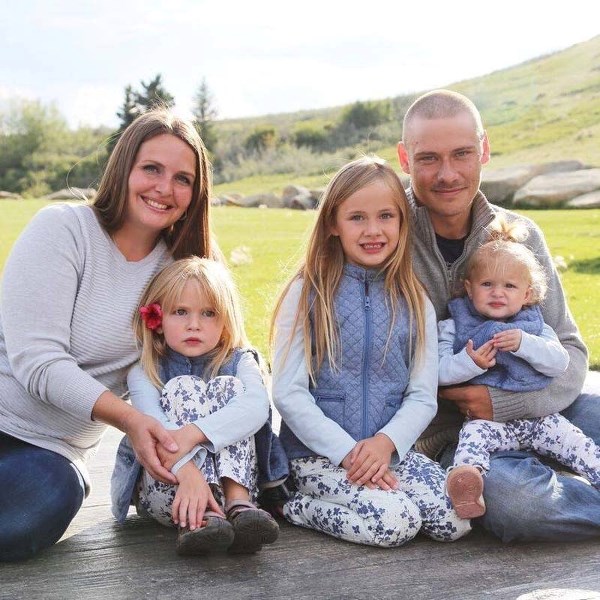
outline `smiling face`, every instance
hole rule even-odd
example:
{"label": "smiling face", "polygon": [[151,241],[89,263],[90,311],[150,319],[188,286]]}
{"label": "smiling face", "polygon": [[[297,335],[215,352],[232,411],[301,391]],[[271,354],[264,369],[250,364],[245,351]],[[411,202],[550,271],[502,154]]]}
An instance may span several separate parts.
{"label": "smiling face", "polygon": [[381,267],[394,252],[398,246],[400,222],[400,215],[397,202],[391,189],[384,181],[377,181],[360,189],[350,196],[339,205],[336,212],[335,223],[331,230],[332,235],[338,236],[347,262],[364,267]]}
{"label": "smiling face", "polygon": [[185,285],[178,300],[168,311],[164,311],[160,333],[164,336],[166,345],[175,351],[189,358],[202,356],[214,350],[219,344],[225,323],[196,281],[188,280]]}
{"label": "smiling face", "polygon": [[142,143],[136,156],[128,180],[128,192],[126,212],[122,230],[134,232],[143,237],[152,237],[157,238],[160,232],[170,227],[183,216],[192,199],[193,186],[196,175],[196,157],[192,148],[179,138],[171,134],[161,134]]}
{"label": "smiling face", "polygon": [[517,314],[531,299],[532,288],[528,271],[523,265],[508,265],[503,268],[480,266],[472,272],[470,278],[464,281],[467,293],[478,313],[487,318],[495,320],[503,321]]}
{"label": "smiling face", "polygon": [[405,133],[405,142],[398,145],[398,156],[403,170],[411,176],[411,185],[419,203],[427,208],[435,231],[440,235],[451,238],[460,238],[468,233],[471,205],[480,185],[482,165],[489,161],[489,144],[485,133],[480,137],[473,117],[465,110],[451,117],[429,119],[416,115],[411,121],[408,129]]}

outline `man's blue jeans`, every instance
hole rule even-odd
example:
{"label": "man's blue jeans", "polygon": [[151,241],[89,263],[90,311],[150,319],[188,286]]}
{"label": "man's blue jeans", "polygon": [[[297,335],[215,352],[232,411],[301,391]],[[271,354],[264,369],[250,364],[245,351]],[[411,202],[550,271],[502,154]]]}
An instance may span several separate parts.
{"label": "man's blue jeans", "polygon": [[[494,453],[491,458],[490,469],[485,478],[484,496],[486,504],[486,514],[475,521],[506,542],[523,541],[576,541],[600,536],[600,491],[573,477],[560,475],[543,463],[534,453],[525,451],[511,451]],[[596,394],[582,394],[562,414],[600,445],[600,396]],[[439,461],[445,469],[451,465],[456,445],[445,449]]]}
{"label": "man's blue jeans", "polygon": [[57,453],[37,447],[4,434],[0,432],[0,561],[10,561],[23,560],[31,557],[44,548],[51,546],[58,541],[82,505],[84,493],[79,476],[71,462]]}

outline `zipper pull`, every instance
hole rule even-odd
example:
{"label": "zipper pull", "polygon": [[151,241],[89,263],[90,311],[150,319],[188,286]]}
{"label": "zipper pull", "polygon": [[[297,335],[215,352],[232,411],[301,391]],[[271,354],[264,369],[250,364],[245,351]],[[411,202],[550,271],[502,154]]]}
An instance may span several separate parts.
{"label": "zipper pull", "polygon": [[366,309],[370,309],[371,303],[370,304],[369,289],[369,285],[368,281],[365,281],[365,307]]}

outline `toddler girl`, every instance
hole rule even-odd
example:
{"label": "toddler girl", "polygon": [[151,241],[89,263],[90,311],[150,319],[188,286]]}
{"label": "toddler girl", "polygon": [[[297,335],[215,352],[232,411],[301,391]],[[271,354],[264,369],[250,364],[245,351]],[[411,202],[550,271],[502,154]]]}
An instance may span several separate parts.
{"label": "toddler girl", "polygon": [[[439,384],[443,386],[469,382],[517,392],[543,389],[555,377],[563,373],[568,366],[569,356],[552,329],[544,323],[539,304],[543,301],[547,289],[544,270],[531,251],[521,243],[527,236],[527,231],[520,222],[509,223],[499,218],[489,226],[491,239],[473,253],[466,267],[464,284],[467,295],[449,302],[451,318],[439,323]],[[576,472],[587,477],[595,487],[600,488],[600,448],[559,413],[545,417],[532,419],[517,419],[503,423],[477,419],[466,421],[461,430],[453,465],[449,470],[447,488],[457,513],[464,518],[473,518],[485,514],[483,474],[489,469],[490,454],[499,451],[531,449],[566,465]]]}
{"label": "toddler girl", "polygon": [[179,525],[177,548],[179,554],[197,554],[226,549],[232,553],[254,553],[278,538],[278,525],[268,513],[255,507],[251,501],[257,493],[257,451],[254,434],[262,430],[260,455],[267,454],[267,479],[281,481],[287,474],[285,460],[270,473],[269,453],[282,451],[270,430],[269,400],[255,351],[249,350],[236,289],[227,270],[215,261],[193,257],[174,262],[154,278],[143,295],[141,308],[133,324],[142,349],[140,364],[130,370],[128,381],[132,404],[140,410],[156,418],[169,428],[180,449],[174,454],[157,447],[162,462],[176,475],[179,485],[169,485],[156,481],[136,464],[130,452],[127,437],[121,443],[113,476],[113,511],[118,520],[124,520],[132,496],[139,513],[148,515],[164,525]]}

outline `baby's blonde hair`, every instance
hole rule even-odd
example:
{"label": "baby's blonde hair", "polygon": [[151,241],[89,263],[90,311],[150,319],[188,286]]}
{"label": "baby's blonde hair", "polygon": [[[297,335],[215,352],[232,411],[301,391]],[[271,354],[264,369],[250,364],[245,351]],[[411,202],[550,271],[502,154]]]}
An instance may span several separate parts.
{"label": "baby's blonde hair", "polygon": [[[334,370],[339,356],[340,344],[334,312],[334,297],[342,276],[345,257],[339,237],[332,234],[339,206],[356,192],[375,183],[382,182],[389,188],[399,211],[399,241],[397,247],[382,266],[381,271],[385,273],[385,288],[392,316],[389,332],[391,336],[399,298],[405,297],[409,314],[411,351],[416,348],[417,356],[422,350],[425,326],[424,290],[413,271],[412,265],[409,223],[410,217],[408,202],[400,179],[393,169],[379,157],[364,157],[346,164],[332,178],[324,193],[309,241],[306,254],[292,278],[288,281],[278,299],[271,322],[270,341],[272,346],[275,335],[275,322],[283,300],[295,279],[302,280],[302,289],[297,313],[291,335],[301,326],[303,331],[305,355],[310,378],[313,382],[326,357]],[[412,332],[416,324],[416,343]]]}
{"label": "baby's blonde hair", "polygon": [[487,228],[489,240],[480,246],[470,257],[466,265],[464,280],[471,280],[474,273],[480,272],[485,269],[493,273],[502,273],[505,269],[513,267],[521,267],[528,277],[531,293],[527,306],[538,304],[544,300],[547,289],[547,276],[543,267],[532,252],[524,243],[529,233],[525,224],[517,220],[509,222],[502,216],[497,216]]}
{"label": "baby's blonde hair", "polygon": [[[208,366],[208,376],[214,378],[234,348],[249,346],[245,331],[239,294],[228,270],[220,262],[194,256],[176,261],[159,272],[148,285],[142,297],[140,306],[147,306],[157,302],[161,307],[163,314],[167,314],[176,306],[180,299],[186,284],[191,281],[197,284],[199,290],[207,299],[223,322],[223,332],[217,347],[211,353],[211,359]],[[159,376],[159,360],[166,355],[167,346],[163,335],[156,330],[149,329],[142,320],[138,310],[134,318],[134,329],[138,343],[141,348],[141,365],[153,383],[159,388],[164,385]]]}

